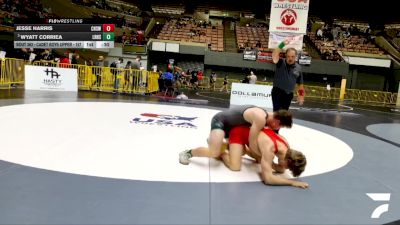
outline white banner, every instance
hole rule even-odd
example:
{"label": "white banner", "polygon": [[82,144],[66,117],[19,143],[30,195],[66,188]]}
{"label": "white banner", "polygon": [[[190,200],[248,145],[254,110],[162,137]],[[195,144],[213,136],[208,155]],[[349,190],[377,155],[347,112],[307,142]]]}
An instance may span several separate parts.
{"label": "white banner", "polygon": [[399,86],[397,99],[396,106],[398,108],[400,108],[400,83],[399,81]]}
{"label": "white banner", "polygon": [[243,59],[246,60],[256,61],[257,57],[257,53],[256,50],[252,49],[253,50],[244,50],[243,53]]}
{"label": "white banner", "polygon": [[272,86],[252,84],[240,83],[232,83],[231,95],[230,100],[230,106],[241,105],[255,105],[262,108],[269,109],[273,109],[271,93],[272,89]]}
{"label": "white banner", "polygon": [[284,49],[291,48],[289,47],[294,48],[299,51],[301,51],[303,46],[303,39],[304,35],[302,34],[281,33],[280,33],[270,32],[269,39],[268,48],[273,49],[277,48],[282,41],[288,40],[290,43],[284,47]]}
{"label": "white banner", "polygon": [[271,7],[270,19],[270,23],[269,32],[283,32],[298,33],[305,34],[306,32],[308,15],[309,5],[310,0],[272,0]]}
{"label": "white banner", "polygon": [[390,68],[391,66],[391,60],[389,59],[370,58],[360,57],[346,56],[346,54],[345,53],[343,59],[348,63],[351,65],[361,65],[368,66],[381,67]]}
{"label": "white banner", "polygon": [[5,59],[6,53],[5,51],[0,51],[0,59]]}
{"label": "white banner", "polygon": [[78,78],[77,69],[63,68],[50,67],[25,65],[25,90],[37,90],[60,91],[69,91],[78,92]]}

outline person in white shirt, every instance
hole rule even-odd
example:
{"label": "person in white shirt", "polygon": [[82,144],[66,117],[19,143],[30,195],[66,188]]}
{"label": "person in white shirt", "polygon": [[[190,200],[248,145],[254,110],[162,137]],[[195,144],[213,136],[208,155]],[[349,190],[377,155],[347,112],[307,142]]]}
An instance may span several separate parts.
{"label": "person in white shirt", "polygon": [[317,31],[316,36],[317,34],[317,40],[321,40],[323,36],[323,32],[321,28],[320,27]]}
{"label": "person in white shirt", "polygon": [[250,84],[256,84],[257,78],[257,76],[253,73],[255,72],[251,71],[249,77],[248,75],[249,83]]}

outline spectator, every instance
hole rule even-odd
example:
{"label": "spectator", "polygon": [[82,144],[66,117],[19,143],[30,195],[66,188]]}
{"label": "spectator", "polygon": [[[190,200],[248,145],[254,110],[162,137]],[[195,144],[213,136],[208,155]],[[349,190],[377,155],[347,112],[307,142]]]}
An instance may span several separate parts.
{"label": "spectator", "polygon": [[131,82],[130,81],[130,77],[132,76],[131,72],[132,74],[131,68],[132,70],[132,62],[130,61],[128,61],[125,67],[124,79],[124,83],[123,88],[124,90],[128,90]]}
{"label": "spectator", "polygon": [[144,32],[140,30],[138,30],[137,33],[137,39],[136,37],[137,43],[138,45],[142,45],[142,42],[144,38]]}
{"label": "spectator", "polygon": [[80,57],[78,53],[77,55],[76,53],[72,56],[71,63],[71,64],[76,65],[74,64],[78,64],[78,61]]}
{"label": "spectator", "polygon": [[250,44],[249,40],[246,40],[245,44],[244,45],[244,46],[246,49],[251,47]]}
{"label": "spectator", "polygon": [[225,75],[224,78],[223,85],[220,90],[221,93],[223,90],[226,90],[226,92],[229,92],[228,87],[229,82],[228,79],[228,75]]}
{"label": "spectator", "polygon": [[334,41],[338,36],[339,34],[339,27],[333,27],[331,31]]}
{"label": "spectator", "polygon": [[177,97],[176,95],[176,99],[180,99],[187,100],[188,98],[182,91]]}
{"label": "spectator", "polygon": [[199,69],[197,75],[198,80],[199,82],[199,86],[201,82],[202,82],[203,78],[203,73],[201,69]]}
{"label": "spectator", "polygon": [[256,84],[257,78],[257,76],[253,73],[255,72],[251,71],[249,77],[248,75],[249,83],[250,84]]}
{"label": "spectator", "polygon": [[249,80],[249,76],[247,75],[246,74],[241,82],[244,83],[249,83],[250,81]]}
{"label": "spectator", "polygon": [[351,36],[350,29],[348,29],[343,33],[343,37],[347,39],[348,38]]}
{"label": "spectator", "polygon": [[100,55],[97,60],[95,64],[95,66],[102,67],[104,67],[104,57],[101,55]]}
{"label": "spectator", "polygon": [[258,48],[261,48],[262,45],[259,39],[256,44],[257,49]]}
{"label": "spectator", "polygon": [[323,33],[322,28],[320,28],[316,31],[318,32],[316,34],[317,40],[321,40],[323,37]]}
{"label": "spectator", "polygon": [[230,30],[233,30],[231,31],[235,30],[235,25],[236,25],[234,21],[231,21],[230,24]]}
{"label": "spectator", "polygon": [[124,68],[123,63],[123,58],[120,58],[114,62],[110,65],[112,74],[113,74],[113,78],[114,84],[113,89],[114,87],[113,92],[114,94],[118,92],[119,86],[119,80],[118,76],[122,69]]}
{"label": "spectator", "polygon": [[212,72],[210,76],[209,85],[210,85],[210,89],[212,88],[214,92],[215,90],[215,85],[217,78],[217,76],[215,72]]}
{"label": "spectator", "polygon": [[87,66],[94,66],[94,62],[91,57],[90,59],[89,57],[88,63],[87,61]]}
{"label": "spectator", "polygon": [[60,63],[60,67],[64,68],[68,68],[70,64],[69,55],[69,53],[68,52],[64,52],[63,56],[61,56]]}
{"label": "spectator", "polygon": [[172,70],[170,69],[168,69],[163,75],[164,80],[168,80],[173,81],[174,79],[174,75],[172,74]]}
{"label": "spectator", "polygon": [[30,55],[28,51],[28,49],[24,48],[20,50],[18,55],[18,59],[19,58],[26,60],[29,60],[29,55]]}
{"label": "spectator", "polygon": [[40,56],[40,61],[46,66],[54,66],[50,64],[54,62],[54,57],[51,53],[51,49],[45,49]]}
{"label": "spectator", "polygon": [[371,31],[370,26],[367,26],[364,34],[365,34],[366,38],[367,37],[371,34]]}
{"label": "spectator", "polygon": [[198,71],[197,72],[194,68],[194,70],[192,70],[190,74],[191,74],[191,76],[190,83],[192,88],[196,90],[198,89],[198,79],[197,75]]}
{"label": "spectator", "polygon": [[53,62],[54,58],[53,54],[51,53],[51,49],[45,49],[41,56],[41,61],[49,62]]}
{"label": "spectator", "polygon": [[136,59],[132,64],[132,69],[136,70],[140,70],[141,66],[141,57],[139,56],[137,56]]}
{"label": "spectator", "polygon": [[174,76],[171,69],[167,69],[167,70],[163,75],[165,88],[167,89],[169,96],[173,96],[174,90]]}

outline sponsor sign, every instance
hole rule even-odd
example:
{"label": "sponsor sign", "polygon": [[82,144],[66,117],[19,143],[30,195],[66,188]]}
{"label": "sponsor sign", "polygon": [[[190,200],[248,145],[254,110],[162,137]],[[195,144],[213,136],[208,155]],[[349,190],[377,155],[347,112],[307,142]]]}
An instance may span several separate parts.
{"label": "sponsor sign", "polygon": [[257,53],[255,49],[250,49],[252,50],[244,50],[243,53],[243,58],[244,60],[248,60],[255,61],[257,58]]}
{"label": "sponsor sign", "polygon": [[77,69],[63,68],[50,67],[25,65],[25,90],[36,90],[59,91],[70,91],[77,92],[78,90]]}
{"label": "sponsor sign", "polygon": [[311,58],[312,60],[311,56],[303,55],[300,54],[299,58],[298,56],[298,63],[301,65],[310,65],[311,63]]}
{"label": "sponsor sign", "polygon": [[[260,62],[264,62],[273,63],[272,56],[272,52],[274,51],[258,51],[257,56],[257,61]],[[285,57],[285,53],[283,52],[280,53],[280,58],[284,58]]]}
{"label": "sponsor sign", "polygon": [[257,54],[257,61],[262,62],[268,62],[272,63],[272,51],[259,51]]}
{"label": "sponsor sign", "polygon": [[245,105],[255,105],[262,108],[269,109],[273,109],[271,93],[272,89],[272,86],[264,85],[253,84],[239,83],[232,83],[231,95],[230,100],[230,106]]}
{"label": "sponsor sign", "polygon": [[292,33],[305,34],[306,32],[307,23],[309,6],[310,0],[272,0],[271,6],[270,23],[269,32],[287,32]]}
{"label": "sponsor sign", "polygon": [[273,49],[277,48],[282,41],[288,40],[290,43],[283,48],[285,49],[290,48],[294,48],[299,51],[301,51],[303,46],[303,34],[282,33],[271,32],[270,33],[268,47],[268,48]]}

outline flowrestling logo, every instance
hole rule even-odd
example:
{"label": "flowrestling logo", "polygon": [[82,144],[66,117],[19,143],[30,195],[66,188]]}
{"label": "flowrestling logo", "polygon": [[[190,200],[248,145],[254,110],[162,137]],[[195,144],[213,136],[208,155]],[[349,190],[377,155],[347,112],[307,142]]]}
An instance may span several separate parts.
{"label": "flowrestling logo", "polygon": [[378,206],[372,213],[371,216],[371,218],[376,219],[380,218],[382,214],[389,211],[389,204],[391,193],[367,193],[365,194],[373,200],[379,202],[388,202]]}
{"label": "flowrestling logo", "polygon": [[143,124],[150,125],[165,126],[182,128],[186,128],[197,129],[197,127],[195,124],[195,120],[199,117],[188,117],[173,115],[169,115],[150,113],[143,113],[138,116],[139,117],[134,117],[130,122],[130,123],[135,124]]}

